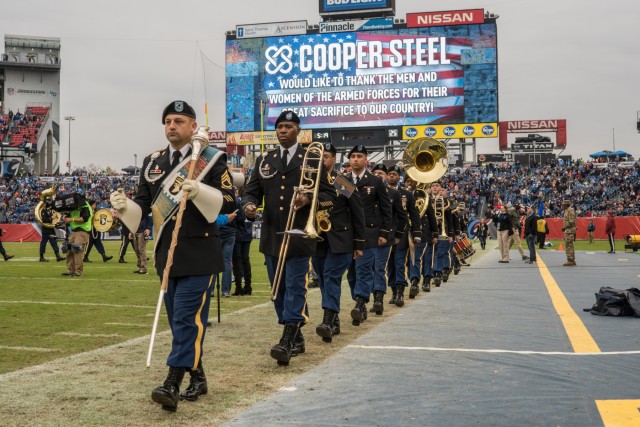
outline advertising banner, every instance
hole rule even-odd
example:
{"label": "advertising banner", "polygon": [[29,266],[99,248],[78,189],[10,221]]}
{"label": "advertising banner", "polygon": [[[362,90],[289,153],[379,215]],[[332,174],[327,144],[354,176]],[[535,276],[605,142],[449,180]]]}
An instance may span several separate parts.
{"label": "advertising banner", "polygon": [[499,123],[499,144],[500,150],[505,150],[509,148],[508,135],[513,133],[520,134],[524,133],[537,135],[539,133],[551,132],[555,133],[555,146],[558,148],[565,148],[567,143],[567,127],[566,119],[552,119],[548,120],[531,120],[505,121]]}
{"label": "advertising banner", "polygon": [[[275,131],[257,131],[253,132],[227,132],[227,145],[238,145],[271,144],[275,145],[279,144]],[[308,143],[312,142],[312,130],[308,129],[304,129],[299,132],[298,139],[298,143]]]}
{"label": "advertising banner", "polygon": [[410,13],[407,14],[407,27],[424,27],[435,26],[456,25],[479,24],[484,23],[484,9],[472,9],[470,10],[464,10],[446,11],[432,12]]}
{"label": "advertising banner", "polygon": [[[492,22],[484,24],[375,31],[355,31],[272,37],[257,40],[231,39],[226,42],[226,112],[228,132],[256,131],[263,128],[272,129],[276,119],[283,110],[293,110],[300,116],[303,126],[313,128],[339,128],[403,126],[437,124],[494,123],[498,122],[497,41],[496,24]],[[265,109],[261,115],[260,100]]]}
{"label": "advertising banner", "polygon": [[394,20],[391,16],[387,18],[378,18],[363,20],[334,21],[322,22],[319,25],[319,32],[322,33],[343,32],[354,31],[379,30],[389,29],[393,28]]}
{"label": "advertising banner", "polygon": [[365,15],[377,12],[389,12],[393,15],[395,4],[395,0],[319,0],[319,10],[321,16],[336,15],[365,16]]}
{"label": "advertising banner", "polygon": [[497,123],[471,123],[467,124],[436,125],[420,126],[407,126],[403,127],[403,139],[413,139],[423,137],[429,137],[437,139],[460,138],[494,138],[498,136],[498,127]]}
{"label": "advertising banner", "polygon": [[240,25],[236,26],[236,37],[240,39],[243,38],[254,38],[274,36],[285,35],[293,35],[306,34],[307,30],[307,21],[291,21],[293,22],[270,23],[247,25]]}

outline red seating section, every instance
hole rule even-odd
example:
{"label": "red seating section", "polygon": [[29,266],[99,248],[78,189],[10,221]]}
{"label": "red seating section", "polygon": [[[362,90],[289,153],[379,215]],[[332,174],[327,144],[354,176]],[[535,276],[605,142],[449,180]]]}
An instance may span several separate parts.
{"label": "red seating section", "polygon": [[[14,121],[14,126],[13,130],[9,132],[9,146],[14,147],[22,147],[27,143],[37,144],[38,133],[44,122],[49,111],[49,107],[32,106],[27,108],[19,121]],[[0,136],[1,141],[5,136]]]}

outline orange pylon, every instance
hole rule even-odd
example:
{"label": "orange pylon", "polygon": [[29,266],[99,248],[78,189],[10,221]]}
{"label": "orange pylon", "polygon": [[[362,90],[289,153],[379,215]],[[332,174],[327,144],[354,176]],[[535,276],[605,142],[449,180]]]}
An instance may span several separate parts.
{"label": "orange pylon", "polygon": [[560,243],[558,249],[558,251],[560,251],[564,250],[563,245],[564,244]]}

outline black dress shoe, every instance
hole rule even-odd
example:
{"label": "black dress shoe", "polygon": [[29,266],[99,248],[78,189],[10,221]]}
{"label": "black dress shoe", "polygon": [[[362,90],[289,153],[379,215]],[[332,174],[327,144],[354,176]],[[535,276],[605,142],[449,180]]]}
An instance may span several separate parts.
{"label": "black dress shoe", "polygon": [[84,264],[85,263],[91,263],[92,261],[86,257],[83,259]]}
{"label": "black dress shoe", "polygon": [[72,272],[65,272],[60,275],[64,276],[72,276],[75,274]]}
{"label": "black dress shoe", "polygon": [[121,257],[118,262],[121,263],[127,263],[127,261],[123,258]]}

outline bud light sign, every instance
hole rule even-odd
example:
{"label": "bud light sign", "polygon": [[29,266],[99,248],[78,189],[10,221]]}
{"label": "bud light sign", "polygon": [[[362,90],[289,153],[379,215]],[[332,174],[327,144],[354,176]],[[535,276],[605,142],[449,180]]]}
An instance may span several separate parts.
{"label": "bud light sign", "polygon": [[346,12],[360,10],[377,10],[392,9],[394,5],[394,0],[320,0],[320,13]]}
{"label": "bud light sign", "polygon": [[412,138],[416,137],[418,133],[416,129],[414,128],[410,128],[406,130],[406,135],[411,138]]}

